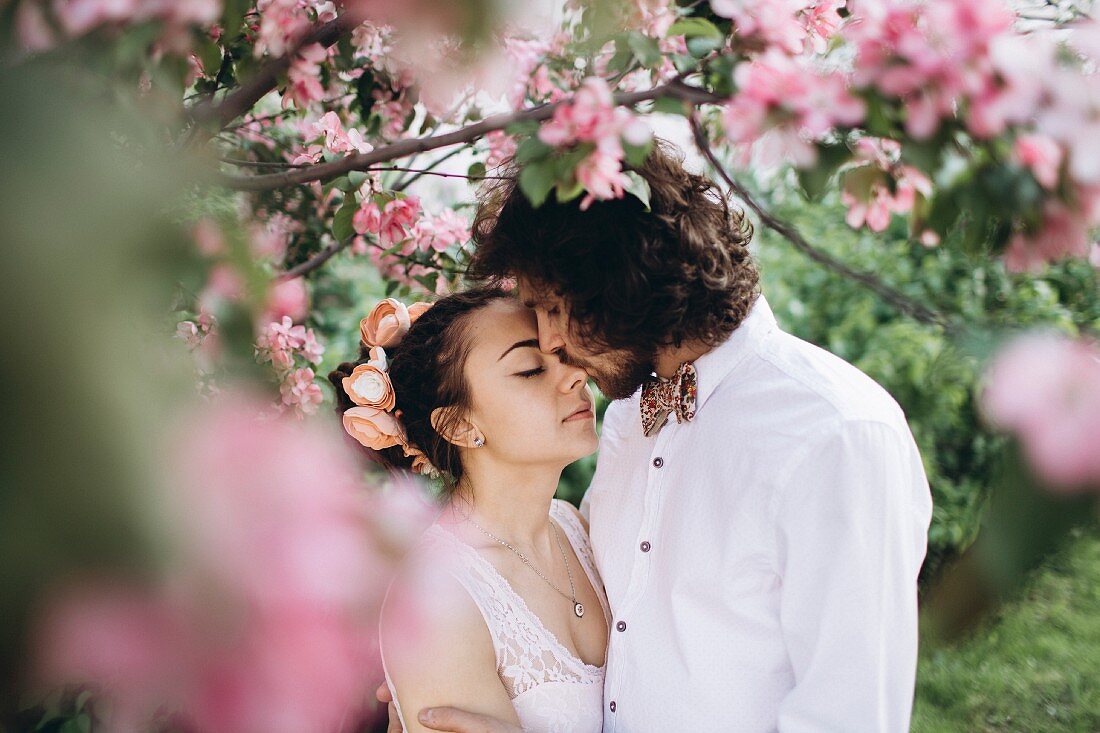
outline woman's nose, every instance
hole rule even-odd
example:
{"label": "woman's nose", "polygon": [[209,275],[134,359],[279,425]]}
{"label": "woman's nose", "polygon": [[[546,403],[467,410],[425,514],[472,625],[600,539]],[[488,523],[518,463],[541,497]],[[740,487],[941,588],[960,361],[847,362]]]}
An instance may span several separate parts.
{"label": "woman's nose", "polygon": [[565,344],[563,337],[554,325],[544,309],[538,308],[536,314],[539,346],[541,351],[545,353],[553,353],[560,349],[564,348]]}
{"label": "woman's nose", "polygon": [[571,392],[583,387],[587,383],[588,377],[587,372],[579,367],[565,364],[559,360],[559,367],[562,371],[560,378],[559,385],[561,390],[566,393]]}

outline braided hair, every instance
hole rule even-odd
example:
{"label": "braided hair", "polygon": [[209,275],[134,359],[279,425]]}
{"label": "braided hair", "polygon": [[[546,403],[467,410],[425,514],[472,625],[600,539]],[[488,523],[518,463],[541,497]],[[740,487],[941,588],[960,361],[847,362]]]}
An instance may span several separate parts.
{"label": "braided hair", "polygon": [[[449,422],[457,420],[470,405],[469,388],[464,376],[464,366],[470,350],[469,323],[471,315],[497,300],[513,297],[500,287],[481,287],[448,296],[438,301],[417,319],[399,343],[387,351],[388,373],[396,399],[395,414],[399,414],[409,443],[423,451],[430,463],[442,473],[446,488],[453,489],[464,474],[458,449],[442,435],[450,432],[448,424],[439,424],[439,430],[432,426],[431,415],[439,407],[451,407]],[[358,361],[340,363],[328,376],[336,391],[336,413],[340,416],[355,405],[343,389],[342,382],[359,365],[370,361],[369,348],[361,344]],[[377,451],[358,446],[374,459],[391,468],[411,470],[413,459],[406,456],[400,446]]]}

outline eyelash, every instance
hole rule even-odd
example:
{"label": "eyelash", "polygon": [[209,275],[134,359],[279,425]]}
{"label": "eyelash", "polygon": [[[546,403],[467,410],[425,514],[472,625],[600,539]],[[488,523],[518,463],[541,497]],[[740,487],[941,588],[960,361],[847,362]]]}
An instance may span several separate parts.
{"label": "eyelash", "polygon": [[528,370],[523,372],[517,373],[517,377],[518,376],[525,378],[531,378],[536,376],[544,372],[546,370],[541,366],[534,369]]}

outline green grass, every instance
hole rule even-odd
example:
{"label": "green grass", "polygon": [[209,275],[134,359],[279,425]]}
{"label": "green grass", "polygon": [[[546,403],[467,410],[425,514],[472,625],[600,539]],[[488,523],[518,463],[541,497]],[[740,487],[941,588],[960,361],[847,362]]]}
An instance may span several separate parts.
{"label": "green grass", "polygon": [[1036,570],[1019,595],[966,639],[956,644],[921,650],[912,727],[913,733],[1100,733],[1100,529],[1078,530],[1066,547]]}

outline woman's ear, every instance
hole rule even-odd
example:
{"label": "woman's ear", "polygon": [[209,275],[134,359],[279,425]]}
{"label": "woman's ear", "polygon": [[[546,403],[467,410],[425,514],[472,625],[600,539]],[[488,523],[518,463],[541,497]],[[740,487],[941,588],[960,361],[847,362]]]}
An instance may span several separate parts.
{"label": "woman's ear", "polygon": [[456,408],[448,406],[434,409],[430,418],[433,428],[446,440],[457,447],[464,448],[481,447],[484,443],[484,436],[478,428],[464,416],[460,414]]}

